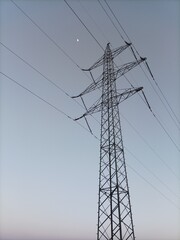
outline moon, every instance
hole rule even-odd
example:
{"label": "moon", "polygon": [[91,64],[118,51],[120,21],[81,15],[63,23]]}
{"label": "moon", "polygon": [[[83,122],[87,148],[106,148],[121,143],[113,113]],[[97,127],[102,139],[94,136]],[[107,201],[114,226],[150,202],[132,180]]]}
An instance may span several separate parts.
{"label": "moon", "polygon": [[77,37],[76,41],[79,42],[79,39]]}

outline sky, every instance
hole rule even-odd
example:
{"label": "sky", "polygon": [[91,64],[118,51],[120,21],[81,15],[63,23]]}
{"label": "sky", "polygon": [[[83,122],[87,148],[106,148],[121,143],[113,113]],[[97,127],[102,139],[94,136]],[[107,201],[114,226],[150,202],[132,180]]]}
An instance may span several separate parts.
{"label": "sky", "polygon": [[[97,1],[67,1],[86,26],[86,29],[63,0],[58,0],[13,0],[0,0],[0,6],[0,148],[0,240],[96,240],[99,158],[99,146],[100,126],[95,119],[100,121],[100,114],[94,115],[94,119],[88,116],[88,121],[96,138],[87,131],[87,126],[83,119],[78,122],[71,120],[82,115],[85,111],[80,100],[74,101],[70,96],[78,95],[91,83],[91,79],[79,68],[88,68],[103,55],[103,51],[99,44],[104,48],[109,41],[112,49],[125,44],[120,35],[127,41],[131,41],[141,56],[146,57],[156,82],[152,80],[151,76],[144,66],[135,68],[126,75],[129,81],[136,87],[143,86],[145,94],[152,109],[157,118],[156,119],[137,93],[119,105],[125,152],[136,240],[180,240],[180,149],[180,80],[179,62],[180,58],[180,2],[175,0],[121,1],[107,1],[126,32],[126,35],[111,15],[119,34]],[[118,66],[134,60],[131,50],[127,50],[114,60]],[[87,95],[84,100],[89,108],[101,93],[100,91]],[[117,80],[117,88],[121,89],[129,87],[127,80],[122,77]],[[92,72],[96,78],[101,73],[102,69]],[[104,8],[108,11],[105,1],[100,1]]]}

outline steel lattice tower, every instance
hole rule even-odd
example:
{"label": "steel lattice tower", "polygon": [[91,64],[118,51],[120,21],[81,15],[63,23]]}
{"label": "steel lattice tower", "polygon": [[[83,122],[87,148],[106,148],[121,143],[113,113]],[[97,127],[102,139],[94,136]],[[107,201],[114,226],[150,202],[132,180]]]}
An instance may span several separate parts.
{"label": "steel lattice tower", "polygon": [[142,58],[133,62],[127,63],[118,68],[114,65],[114,58],[127,48],[132,46],[128,43],[125,45],[113,50],[110,49],[110,44],[108,43],[103,56],[91,67],[84,71],[90,71],[91,77],[92,75],[91,70],[102,65],[103,65],[103,74],[96,80],[93,79],[93,83],[88,86],[81,94],[75,97],[81,97],[83,102],[82,96],[97,89],[102,89],[102,94],[98,101],[91,107],[79,118],[75,119],[77,120],[84,117],[89,128],[86,116],[96,112],[101,112],[101,124],[100,147],[100,159],[99,182],[98,207],[97,240],[135,240],[134,228],[133,223],[127,175],[124,152],[119,110],[118,104],[142,89],[143,87],[127,89],[122,93],[117,93],[116,82],[117,78],[123,75],[146,59]]}

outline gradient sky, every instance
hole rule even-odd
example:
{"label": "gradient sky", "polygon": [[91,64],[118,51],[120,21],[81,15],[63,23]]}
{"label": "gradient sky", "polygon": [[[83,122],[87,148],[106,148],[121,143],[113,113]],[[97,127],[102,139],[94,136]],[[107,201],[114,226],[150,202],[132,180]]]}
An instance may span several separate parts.
{"label": "gradient sky", "polygon": [[[92,240],[96,239],[99,151],[99,142],[82,127],[5,77],[0,73],[0,174],[0,240]],[[179,228],[180,224],[180,153],[167,135],[160,126],[140,97],[136,95],[127,100],[120,105],[121,120],[123,133],[129,182],[136,239],[141,240],[180,240]],[[146,57],[156,80],[176,115],[180,120],[180,73],[179,69],[180,55],[180,1],[144,1],[108,1],[111,7],[142,57]],[[65,91],[70,95],[76,95],[85,89],[90,82],[89,78],[46,37],[32,23],[10,0],[0,0],[0,41]],[[82,68],[88,68],[103,54],[102,50],[63,1],[33,0],[17,0],[16,3]],[[74,118],[79,116],[85,112],[77,103],[70,98],[0,44],[0,67],[2,72],[69,115]],[[116,30],[105,14],[97,1],[68,1],[73,8],[104,48],[109,40],[113,49],[124,44]],[[145,68],[144,69],[149,78],[150,83],[139,67],[127,74],[128,79],[136,86],[142,86],[149,102],[153,110],[176,144],[180,146],[179,124],[173,122],[151,85],[151,83],[163,100],[162,96]],[[115,60],[117,65],[133,60],[132,54],[128,50]],[[95,135],[99,136],[99,125],[93,118],[88,118],[90,124]],[[88,107],[94,102],[99,94],[98,92],[84,98]],[[130,86],[123,77],[118,80],[118,89]],[[123,36],[128,41],[121,29],[117,26]],[[80,123],[87,128],[82,119]],[[101,119],[97,113],[96,118]]]}

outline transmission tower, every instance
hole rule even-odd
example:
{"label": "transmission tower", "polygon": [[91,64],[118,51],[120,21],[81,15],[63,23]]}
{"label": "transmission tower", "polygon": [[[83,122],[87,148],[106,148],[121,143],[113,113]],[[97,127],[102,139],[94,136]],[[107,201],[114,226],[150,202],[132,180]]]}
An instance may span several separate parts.
{"label": "transmission tower", "polygon": [[[80,118],[84,118],[91,132],[86,116],[91,115],[96,112],[101,112],[101,123],[100,146],[100,158],[99,181],[98,208],[97,240],[135,240],[134,228],[133,223],[127,174],[121,127],[120,121],[119,106],[118,108],[119,103],[125,100],[139,91],[143,88],[133,88],[127,89],[121,93],[118,92],[116,86],[116,80],[120,77],[147,59],[145,58],[141,58],[133,62],[127,63],[118,68],[114,63],[114,58],[117,56],[127,48],[131,46],[130,42],[125,44],[125,45],[113,50],[110,49],[110,44],[108,43],[102,57],[88,69],[82,69],[85,71],[89,71],[92,77],[93,81],[82,93],[74,97],[81,97],[84,105],[86,107],[82,96],[97,89],[101,89],[102,93],[98,101],[94,104],[80,117],[74,120],[79,120]],[[98,79],[94,80],[91,70],[103,65],[103,73]]]}

